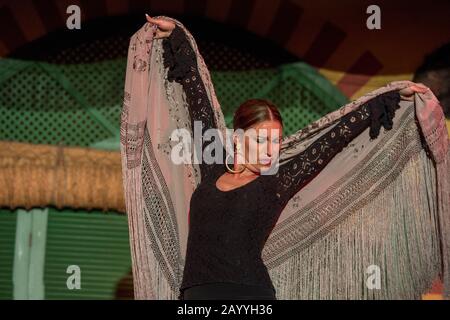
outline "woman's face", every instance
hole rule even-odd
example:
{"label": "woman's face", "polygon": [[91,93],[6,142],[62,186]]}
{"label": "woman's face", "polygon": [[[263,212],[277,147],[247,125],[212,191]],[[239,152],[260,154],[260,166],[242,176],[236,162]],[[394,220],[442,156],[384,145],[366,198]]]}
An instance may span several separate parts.
{"label": "woman's face", "polygon": [[258,173],[262,171],[268,170],[271,166],[278,158],[282,137],[282,125],[277,120],[269,120],[260,122],[252,127],[245,130],[244,139],[245,137],[245,143],[241,143],[241,154],[245,156],[245,166],[254,173]]}

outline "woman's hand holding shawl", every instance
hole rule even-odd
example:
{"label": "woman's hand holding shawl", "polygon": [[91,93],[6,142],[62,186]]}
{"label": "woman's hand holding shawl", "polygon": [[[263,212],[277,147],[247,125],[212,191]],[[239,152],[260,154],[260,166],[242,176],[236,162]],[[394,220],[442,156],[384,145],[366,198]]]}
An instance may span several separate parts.
{"label": "woman's hand holding shawl", "polygon": [[172,31],[175,27],[175,23],[171,21],[164,19],[156,19],[152,18],[147,14],[146,13],[146,18],[148,22],[154,24],[155,28],[155,35],[152,39],[157,39],[164,38],[170,36],[170,35]]}
{"label": "woman's hand holding shawl", "polygon": [[410,86],[403,89],[399,90],[399,92],[403,99],[411,101],[413,101],[414,97],[414,93],[426,93],[426,91],[431,90],[423,84],[421,83],[417,83],[415,84]]}

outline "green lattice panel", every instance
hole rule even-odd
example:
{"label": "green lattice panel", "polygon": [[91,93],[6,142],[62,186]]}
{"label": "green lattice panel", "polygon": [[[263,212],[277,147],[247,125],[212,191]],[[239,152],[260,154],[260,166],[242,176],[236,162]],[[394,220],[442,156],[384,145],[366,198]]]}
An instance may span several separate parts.
{"label": "green lattice panel", "polygon": [[[125,59],[89,64],[63,65],[54,65],[46,63],[1,59],[0,64],[0,139],[36,143],[90,146],[99,141],[112,140],[118,145],[120,115],[125,74]],[[221,103],[227,124],[230,128],[234,110],[248,98],[267,98],[279,106],[285,123],[284,135],[288,135],[304,127],[321,116],[339,107],[347,101],[338,90],[312,68],[302,63],[296,63],[273,69],[267,69],[238,72],[212,72],[212,77],[218,98]]]}

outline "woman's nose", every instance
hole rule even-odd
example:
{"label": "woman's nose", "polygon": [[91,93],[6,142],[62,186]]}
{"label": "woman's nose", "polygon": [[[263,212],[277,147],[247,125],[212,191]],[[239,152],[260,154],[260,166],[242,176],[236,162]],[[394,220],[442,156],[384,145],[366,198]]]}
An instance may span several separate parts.
{"label": "woman's nose", "polygon": [[272,147],[271,143],[269,143],[267,149],[267,155],[270,157],[272,154]]}

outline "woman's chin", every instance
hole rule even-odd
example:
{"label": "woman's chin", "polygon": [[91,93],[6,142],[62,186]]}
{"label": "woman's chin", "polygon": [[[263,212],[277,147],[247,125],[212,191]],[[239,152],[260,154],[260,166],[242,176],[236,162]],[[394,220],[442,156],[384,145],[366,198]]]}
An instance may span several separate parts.
{"label": "woman's chin", "polygon": [[260,159],[262,160],[258,161],[258,165],[262,167],[270,167],[272,162],[272,159]]}
{"label": "woman's chin", "polygon": [[261,164],[258,164],[258,168],[260,172],[264,172],[270,170],[271,166],[272,168],[272,163],[266,163],[268,164],[263,163],[259,163]]}
{"label": "woman's chin", "polygon": [[256,172],[261,173],[265,172],[270,171],[273,165],[273,162],[269,162],[271,163],[261,163],[253,164],[250,166],[249,167],[251,170],[252,171]]}

